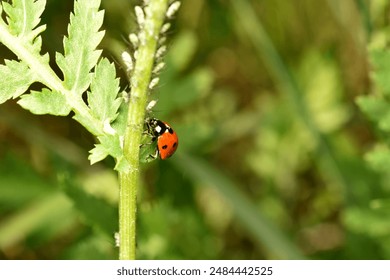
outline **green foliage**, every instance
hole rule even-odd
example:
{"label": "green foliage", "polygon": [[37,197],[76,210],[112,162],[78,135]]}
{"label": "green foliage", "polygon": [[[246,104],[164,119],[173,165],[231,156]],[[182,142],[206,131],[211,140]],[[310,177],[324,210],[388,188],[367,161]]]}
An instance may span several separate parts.
{"label": "green foliage", "polygon": [[64,38],[64,55],[56,53],[56,61],[63,73],[65,88],[71,90],[80,95],[87,90],[91,82],[91,70],[96,64],[101,54],[101,51],[95,50],[105,34],[102,31],[98,32],[102,25],[104,13],[98,10],[100,5],[100,0],[94,0],[90,1],[75,1],[74,12],[70,17],[70,23],[68,27],[68,36]]}
{"label": "green foliage", "polygon": [[[102,160],[110,155],[117,159],[116,170],[122,170],[126,169],[126,161],[124,158],[119,137],[111,127],[110,123],[116,119],[121,101],[117,96],[119,89],[119,82],[115,77],[115,67],[106,59],[102,59],[97,66],[91,84],[91,90],[88,94],[88,103],[94,117],[104,124],[108,133],[113,133],[114,135],[111,134],[98,137],[100,144],[95,145],[95,148],[90,151],[91,154],[89,158],[92,164]],[[122,122],[122,126],[127,122],[123,118]],[[118,135],[123,135],[124,131],[123,133]]]}
{"label": "green foliage", "polygon": [[[114,65],[106,59],[99,59],[102,51],[96,49],[103,38],[104,32],[98,30],[102,27],[104,13],[99,10],[100,0],[88,1],[75,1],[74,12],[70,17],[70,23],[68,27],[68,35],[64,39],[64,54],[56,53],[56,62],[63,75],[63,82],[49,64],[48,54],[41,56],[42,39],[39,34],[45,30],[45,26],[38,26],[46,4],[45,0],[15,0],[10,4],[3,1],[0,12],[4,11],[6,22],[0,19],[0,41],[18,56],[18,60],[5,60],[5,64],[0,66],[0,102],[4,103],[7,99],[20,97],[18,104],[35,114],[49,114],[59,116],[67,116],[73,110],[75,119],[102,141],[91,152],[91,164],[102,160],[110,154],[117,158],[117,169],[126,170],[128,166],[123,154],[118,134],[110,125],[117,118],[121,100],[118,96],[119,84]],[[52,190],[3,222],[4,230],[0,232],[1,248],[8,248],[21,241],[24,235],[34,235],[42,232],[48,239],[53,238],[76,225],[77,220],[73,205],[84,219],[85,223],[96,229],[107,238],[111,238],[117,227],[117,209],[100,199],[87,194],[83,190],[76,187],[77,182],[61,183],[66,191],[67,197],[59,190]],[[2,183],[2,192],[7,193],[10,187],[16,187],[12,180]],[[33,191],[35,185],[31,180],[23,182],[25,186],[30,186]],[[38,91],[30,88],[34,82],[39,82]],[[57,230],[53,230],[53,222],[62,221],[62,225],[57,225]],[[86,104],[83,100],[83,94],[88,90]],[[82,255],[87,258],[92,258],[92,255]],[[122,116],[122,127],[126,121]],[[11,206],[18,205],[10,200]],[[27,176],[19,174],[21,179]]]}
{"label": "green foliage", "polygon": [[371,119],[376,122],[378,122],[380,127],[384,129],[385,129],[386,125],[386,123],[381,124],[382,120],[385,120],[385,116],[387,115],[387,102],[384,100],[378,97],[374,96],[362,96],[357,99],[357,103],[360,107],[363,112]]}
{"label": "green foliage", "polygon": [[301,259],[303,258],[298,249],[291,245],[289,241],[285,239],[282,233],[277,230],[269,221],[258,212],[254,204],[244,195],[239,191],[239,187],[227,178],[227,176],[220,174],[218,170],[214,170],[212,166],[208,165],[206,162],[198,160],[194,158],[189,158],[182,156],[175,160],[178,166],[189,173],[195,181],[200,181],[206,185],[210,185],[217,189],[226,200],[233,208],[233,211],[242,225],[253,238],[259,243],[263,245],[269,250],[280,256],[281,258],[290,259]]}
{"label": "green foliage", "polygon": [[[378,49],[374,48],[370,53],[370,59],[374,72],[372,76],[376,86],[375,91],[371,95],[359,97],[357,103],[361,109],[377,126],[381,130],[385,133],[390,132],[390,103],[388,99],[390,92],[390,85],[389,81],[390,73],[390,51],[386,49]],[[388,168],[387,167],[390,162],[390,154],[387,147],[379,147],[379,146],[368,154],[367,158],[371,165],[377,170],[387,173]],[[388,142],[387,138],[385,141]]]}
{"label": "green foliage", "polygon": [[379,171],[386,173],[388,172],[388,168],[387,167],[389,163],[390,165],[390,152],[388,147],[383,145],[377,145],[374,149],[367,154],[366,157],[367,160],[373,168]]}
{"label": "green foliage", "polygon": [[119,91],[119,81],[116,77],[115,69],[114,65],[109,63],[108,59],[102,59],[96,67],[94,75],[91,84],[91,92],[88,92],[88,103],[91,111],[99,121],[103,123],[106,122],[111,123],[116,119],[118,110],[121,103],[121,99],[117,98],[117,94]]}
{"label": "green foliage", "polygon": [[[41,37],[37,36],[46,29],[44,25],[37,27],[40,22],[40,18],[44,10],[46,4],[46,0],[15,0],[12,5],[6,2],[2,1],[2,6],[6,14],[6,18],[7,20],[9,33],[17,37],[18,43],[20,44],[30,52],[38,57],[41,49]],[[41,61],[48,62],[48,54],[43,57],[40,57]],[[1,24],[5,24],[2,20]]]}
{"label": "green foliage", "polygon": [[[369,165],[381,175],[383,181],[376,190],[376,198],[370,201],[369,207],[352,207],[344,214],[344,220],[347,227],[353,232],[357,234],[367,236],[375,240],[377,244],[384,244],[388,242],[388,235],[389,229],[387,221],[389,219],[388,194],[389,183],[388,185],[390,157],[388,132],[390,131],[390,104],[389,100],[390,88],[389,78],[390,76],[390,52],[384,44],[388,39],[387,27],[379,27],[373,30],[369,51],[369,61],[373,71],[371,74],[373,86],[369,95],[359,97],[356,102],[360,108],[374,124],[378,130],[379,142],[366,154],[365,158]],[[383,246],[381,250],[385,259],[390,256],[390,250],[389,246]],[[377,6],[373,5],[373,7],[378,9],[379,3]]]}
{"label": "green foliage", "polygon": [[377,92],[372,95],[368,96],[363,96],[358,98],[357,103],[365,114],[372,120],[377,124],[380,129],[387,132],[390,131],[390,104],[387,99],[390,93],[390,84],[388,79],[390,72],[390,68],[389,64],[390,60],[390,50],[372,50],[370,56],[372,65],[374,69],[373,78],[375,83],[377,87]]}
{"label": "green foliage", "polygon": [[4,65],[0,65],[0,70],[2,75],[0,77],[0,103],[3,103],[7,100],[11,98],[16,98],[23,94],[33,82],[37,79],[34,73],[25,63],[21,62],[6,60]]}
{"label": "green foliage", "polygon": [[[29,247],[28,240],[23,241],[27,237],[37,245],[43,244],[67,234],[67,232],[77,229],[84,223],[95,229],[96,236],[105,241],[110,238],[115,227],[115,220],[117,220],[117,212],[115,207],[109,205],[107,200],[87,192],[86,186],[82,188],[74,186],[75,182],[67,180],[61,184],[66,191],[66,195],[57,187],[54,178],[48,180],[35,172],[30,166],[11,155],[7,155],[0,163],[0,176],[1,212],[6,213],[14,210],[13,214],[2,220],[0,225],[0,248],[5,251],[22,242],[27,242],[26,247]],[[66,249],[70,251],[84,243],[84,237],[76,235],[67,236],[75,241],[74,245]],[[69,254],[69,258],[86,259],[95,259],[96,250],[92,250],[90,254],[78,255]],[[113,247],[106,248],[105,255],[114,257]],[[45,258],[45,252],[37,250],[37,258]],[[100,178],[100,182],[108,187],[110,182],[106,179]],[[81,214],[82,220],[78,219]]]}
{"label": "green foliage", "polygon": [[375,70],[374,75],[374,80],[376,84],[380,89],[384,96],[388,96],[390,93],[390,83],[388,77],[389,72],[390,74],[390,65],[389,67],[390,59],[390,51],[388,50],[372,50],[370,54],[371,62]]}
{"label": "green foliage", "polygon": [[7,21],[9,26],[9,30],[13,33],[11,34],[27,37],[31,36],[32,31],[35,29],[40,22],[40,17],[44,10],[46,4],[46,0],[30,1],[25,1],[13,1],[13,5],[6,2],[2,3],[4,10],[7,14]]}
{"label": "green foliage", "polygon": [[22,95],[21,99],[18,103],[19,105],[35,114],[49,114],[61,116],[66,116],[71,112],[71,107],[67,104],[66,99],[64,95],[58,92],[53,92],[47,89],[43,89],[39,92],[35,91],[31,91],[29,95]]}
{"label": "green foliage", "polygon": [[[319,1],[283,1],[233,1],[182,1],[182,9],[175,19],[167,45],[166,65],[160,72],[160,84],[151,91],[149,98],[159,102],[149,115],[169,122],[179,137],[179,148],[172,158],[141,165],[141,185],[138,190],[137,232],[137,259],[269,259],[292,258],[323,259],[386,259],[390,258],[389,227],[390,159],[388,131],[390,126],[389,115],[388,22],[386,14],[390,1]],[[71,118],[30,117],[12,102],[6,102],[0,109],[0,243],[0,259],[116,259],[117,255],[113,235],[117,230],[118,178],[111,168],[125,169],[127,164],[121,151],[122,136],[127,128],[128,105],[121,101],[114,66],[118,67],[118,75],[127,78],[120,63],[110,64],[107,59],[97,59],[99,52],[96,48],[102,16],[93,2],[77,3],[72,19],[60,63],[66,85],[47,71],[47,55],[42,56],[40,33],[46,28],[36,20],[43,12],[31,5],[32,18],[28,26],[30,37],[10,36],[21,33],[13,6],[21,7],[21,0],[10,5],[3,2],[3,21],[0,25],[0,37],[5,46],[16,45],[23,49],[14,60],[7,56],[0,68],[0,102],[19,97],[18,104],[23,106],[26,99],[33,112],[66,114],[68,110],[97,137],[91,140]],[[129,16],[130,4],[119,0],[104,1],[106,35],[100,46],[119,59],[121,51],[128,48],[122,35],[135,31],[134,17]],[[48,2],[43,19],[47,25],[44,38],[45,53],[57,53],[68,22],[64,17],[65,1]],[[156,147],[147,135],[143,135],[140,159],[148,162]],[[69,65],[79,60],[87,64],[78,66],[84,77],[78,76]],[[52,101],[44,104],[43,96],[53,94]],[[74,36],[85,33],[82,41],[73,41]],[[10,32],[8,24],[12,15],[14,31]],[[90,149],[89,159],[94,165],[88,165],[86,147]],[[82,19],[96,14],[96,19]],[[109,154],[117,160],[106,159]]]}
{"label": "green foliage", "polygon": [[[53,72],[48,63],[48,55],[41,56],[41,38],[38,34],[44,30],[44,26],[37,27],[46,2],[42,0],[38,1],[30,0],[26,1],[14,1],[12,5],[2,1],[7,18],[7,23],[1,22],[0,40],[19,57],[20,61],[6,61],[5,65],[1,65],[0,94],[0,102],[2,103],[11,98],[21,97],[18,103],[24,108],[35,114],[50,114],[60,116],[67,116],[72,110],[75,114],[74,118],[96,136],[105,141],[98,149],[91,150],[91,164],[102,160],[109,155],[114,156],[118,160],[117,168],[124,171],[128,168],[122,152],[119,140],[120,135],[109,125],[117,118],[121,99],[117,98],[119,91],[119,82],[116,78],[115,67],[104,58],[98,63],[102,51],[96,49],[103,37],[104,32],[98,30],[102,27],[104,13],[99,10],[100,0],[88,1],[75,1],[74,12],[70,17],[70,23],[68,27],[68,35],[64,39],[64,54],[56,53],[56,62],[63,74],[63,81]],[[45,86],[39,91],[32,91],[27,95],[26,90],[37,80]],[[83,102],[82,95],[89,87],[88,105]]]}

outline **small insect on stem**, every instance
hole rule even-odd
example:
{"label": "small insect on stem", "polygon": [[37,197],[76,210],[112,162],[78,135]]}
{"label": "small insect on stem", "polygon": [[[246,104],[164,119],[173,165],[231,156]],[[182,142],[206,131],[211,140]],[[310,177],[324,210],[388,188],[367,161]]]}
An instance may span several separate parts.
{"label": "small insect on stem", "polygon": [[135,12],[137,20],[139,26],[142,27],[144,25],[145,21],[145,15],[143,9],[139,6],[135,6]]}
{"label": "small insect on stem", "polygon": [[135,50],[136,49],[137,49],[139,45],[139,39],[137,35],[133,33],[129,34],[129,39]]}
{"label": "small insect on stem", "polygon": [[180,7],[181,3],[178,1],[176,1],[172,3],[169,7],[166,13],[167,18],[169,18],[169,19],[173,17],[176,13]]}
{"label": "small insect on stem", "polygon": [[126,72],[128,73],[132,71],[133,69],[133,61],[131,56],[128,52],[124,51],[121,56],[122,56],[122,59],[126,67]]}
{"label": "small insect on stem", "polygon": [[159,82],[159,78],[157,77],[156,77],[152,79],[149,85],[149,89],[152,89],[156,87],[156,86]]}

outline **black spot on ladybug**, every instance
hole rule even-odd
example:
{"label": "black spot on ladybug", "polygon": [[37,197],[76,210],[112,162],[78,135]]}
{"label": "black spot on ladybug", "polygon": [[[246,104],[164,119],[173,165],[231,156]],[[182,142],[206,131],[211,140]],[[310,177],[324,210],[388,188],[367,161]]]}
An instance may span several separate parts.
{"label": "black spot on ladybug", "polygon": [[168,131],[171,135],[172,134],[174,133],[173,129],[170,127],[169,126]]}
{"label": "black spot on ladybug", "polygon": [[164,148],[164,150],[168,148],[168,146],[167,145],[163,145],[162,148],[163,150]]}
{"label": "black spot on ladybug", "polygon": [[175,142],[172,147],[176,147],[177,146],[177,142]]}

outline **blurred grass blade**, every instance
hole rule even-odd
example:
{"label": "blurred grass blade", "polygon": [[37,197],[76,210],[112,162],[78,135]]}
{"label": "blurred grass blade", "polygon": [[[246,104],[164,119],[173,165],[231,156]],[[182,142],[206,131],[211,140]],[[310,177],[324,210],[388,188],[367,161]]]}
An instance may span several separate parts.
{"label": "blurred grass blade", "polygon": [[14,245],[30,235],[34,231],[49,223],[56,221],[60,224],[72,211],[72,203],[66,196],[61,193],[57,193],[35,201],[34,203],[27,207],[5,220],[0,225],[0,248],[4,249]]}
{"label": "blurred grass blade", "polygon": [[239,187],[225,176],[218,170],[205,161],[181,154],[177,154],[171,161],[193,179],[197,181],[201,181],[216,188],[224,197],[231,206],[237,218],[244,228],[262,248],[265,247],[274,255],[282,259],[305,259],[296,246],[284,236],[284,234],[262,215],[254,204],[241,192]]}

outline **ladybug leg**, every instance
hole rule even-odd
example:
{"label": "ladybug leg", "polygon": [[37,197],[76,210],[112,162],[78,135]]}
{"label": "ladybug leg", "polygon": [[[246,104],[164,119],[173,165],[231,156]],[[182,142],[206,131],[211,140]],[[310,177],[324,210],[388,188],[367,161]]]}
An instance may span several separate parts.
{"label": "ladybug leg", "polygon": [[[150,141],[150,142],[140,144],[140,148],[142,148],[144,146],[153,144],[153,142],[155,142],[157,138],[158,137],[152,137]],[[145,135],[151,136],[149,135],[151,134],[146,133],[142,133]]]}
{"label": "ladybug leg", "polygon": [[149,131],[149,129],[145,130],[142,132],[142,135],[146,135],[152,137],[154,137],[153,134],[152,135]]}
{"label": "ladybug leg", "polygon": [[159,153],[157,149],[156,152],[153,154],[149,154],[148,158],[149,156],[149,158],[154,160],[158,158]]}

